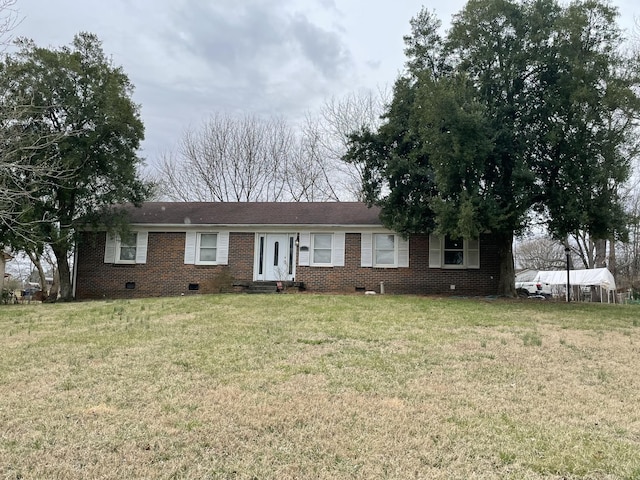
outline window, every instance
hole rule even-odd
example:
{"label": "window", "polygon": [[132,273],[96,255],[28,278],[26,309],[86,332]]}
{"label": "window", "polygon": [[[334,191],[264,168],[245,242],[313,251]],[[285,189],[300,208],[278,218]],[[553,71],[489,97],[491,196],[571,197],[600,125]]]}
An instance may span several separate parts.
{"label": "window", "polygon": [[479,239],[463,239],[447,236],[429,235],[429,268],[472,269],[480,268]]}
{"label": "window", "polygon": [[454,239],[448,236],[445,236],[444,241],[444,266],[449,265],[464,266],[464,244],[463,239]]}
{"label": "window", "polygon": [[186,231],[185,238],[184,263],[187,264],[210,265],[226,265],[228,262],[229,236],[229,232],[225,231],[211,232],[206,232]]}
{"label": "window", "polygon": [[107,233],[106,238],[104,262],[114,264],[146,264],[148,237],[148,231],[138,231],[132,232],[125,236],[121,236],[115,233]]}
{"label": "window", "polygon": [[332,252],[333,234],[313,234],[312,239],[312,265],[331,265],[332,261]]}
{"label": "window", "polygon": [[409,267],[409,240],[395,234],[389,233],[361,233],[361,267],[368,267],[393,268],[405,268]]}
{"label": "window", "polygon": [[374,234],[374,266],[395,266],[396,262],[395,247],[395,235],[391,234]]}
{"label": "window", "polygon": [[117,242],[117,250],[118,254],[117,261],[120,263],[135,263],[136,258],[137,244],[137,233],[133,232],[123,238],[118,237]]}
{"label": "window", "polygon": [[199,234],[199,252],[198,263],[215,263],[217,258],[217,234],[203,234]]}
{"label": "window", "polygon": [[314,233],[301,231],[299,234],[298,265],[303,266],[326,267],[341,267],[345,265],[345,246],[346,232],[340,232]]}

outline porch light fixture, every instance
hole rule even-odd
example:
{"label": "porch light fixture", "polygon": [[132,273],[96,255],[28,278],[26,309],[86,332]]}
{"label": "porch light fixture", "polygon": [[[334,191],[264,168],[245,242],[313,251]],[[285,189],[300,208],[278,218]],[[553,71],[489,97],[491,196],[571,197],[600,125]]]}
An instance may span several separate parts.
{"label": "porch light fixture", "polygon": [[566,289],[567,289],[566,296],[566,300],[568,304],[570,301],[570,249],[567,245],[564,250],[566,257],[566,264],[567,276]]}
{"label": "porch light fixture", "polygon": [[300,241],[300,236],[298,232],[295,240],[295,246],[298,247],[299,247]]}

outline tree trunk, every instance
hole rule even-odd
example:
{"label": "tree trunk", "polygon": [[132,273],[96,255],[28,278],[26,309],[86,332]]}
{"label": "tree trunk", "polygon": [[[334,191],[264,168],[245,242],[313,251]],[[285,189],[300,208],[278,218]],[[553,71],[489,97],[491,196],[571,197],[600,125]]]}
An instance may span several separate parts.
{"label": "tree trunk", "polygon": [[59,277],[59,296],[58,300],[63,301],[73,301],[73,295],[71,283],[71,273],[67,255],[68,254],[67,249],[58,245],[52,245],[52,249],[56,257],[58,267],[57,269]]}
{"label": "tree trunk", "polygon": [[617,263],[615,243],[615,239],[613,237],[609,239],[610,250],[609,255],[608,267],[615,279],[617,275]]}
{"label": "tree trunk", "polygon": [[3,248],[0,248],[0,289],[1,291],[3,287],[4,289],[4,278],[6,262],[5,260]]}
{"label": "tree trunk", "polygon": [[41,290],[45,295],[48,295],[48,291],[47,287],[46,276],[42,264],[41,259],[37,251],[33,250],[26,250],[27,255],[35,267],[37,271]]}
{"label": "tree trunk", "polygon": [[49,295],[52,301],[53,301],[57,300],[59,292],[59,285],[60,281],[57,268],[54,268],[53,275],[53,279],[51,287],[49,291]]}
{"label": "tree trunk", "polygon": [[594,242],[595,244],[595,259],[593,268],[600,268],[607,267],[606,260],[606,251],[607,241],[604,239],[599,239]]}
{"label": "tree trunk", "polygon": [[496,239],[499,257],[499,270],[498,289],[497,294],[501,296],[512,297],[516,297],[515,284],[515,274],[513,254],[513,233],[510,232],[496,235]]}

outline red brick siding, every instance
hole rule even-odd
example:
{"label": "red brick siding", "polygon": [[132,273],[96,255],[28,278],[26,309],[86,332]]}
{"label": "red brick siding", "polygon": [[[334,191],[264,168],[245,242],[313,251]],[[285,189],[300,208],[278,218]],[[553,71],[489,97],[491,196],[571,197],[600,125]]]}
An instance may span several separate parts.
{"label": "red brick siding", "polygon": [[[347,234],[345,241],[345,267],[320,267],[296,266],[296,281],[304,282],[308,291],[329,292],[353,292],[359,289],[380,292],[380,282],[384,282],[385,293],[394,294],[435,294],[458,295],[488,295],[497,293],[498,273],[498,261],[497,248],[489,236],[482,236],[480,249],[481,259],[481,269],[430,269],[428,256],[429,246],[428,236],[412,236],[409,241],[409,268],[383,268],[361,267],[360,234]],[[455,290],[451,290],[451,285],[455,285]]]}
{"label": "red brick siding", "polygon": [[[76,299],[127,298],[187,295],[197,293],[210,293],[216,291],[219,282],[240,281],[252,281],[253,275],[255,234],[251,233],[230,233],[228,266],[184,265],[185,232],[149,232],[147,263],[135,265],[104,264],[105,233],[84,233],[78,246],[77,259]],[[391,294],[406,294],[487,295],[496,294],[498,279],[498,259],[496,246],[489,235],[482,237],[480,246],[481,268],[465,270],[435,269],[428,268],[428,236],[414,236],[409,240],[410,268],[364,268],[360,266],[360,234],[345,234],[345,267],[322,267],[296,266],[296,281],[304,283],[308,291],[351,293],[360,289],[380,291],[380,282],[384,282],[385,292]],[[189,283],[199,284],[200,288],[197,292],[188,290]],[[126,282],[135,282],[135,289],[125,289]]]}
{"label": "red brick siding", "polygon": [[[211,293],[217,290],[220,280],[228,284],[228,279],[251,281],[253,268],[253,251],[254,235],[250,233],[230,233],[229,265],[202,265],[184,264],[185,232],[149,232],[147,258],[146,264],[127,265],[104,264],[104,254],[106,237],[105,233],[84,233],[78,246],[76,288],[76,299],[116,298],[133,298],[159,296],[177,296],[182,294]],[[200,285],[199,291],[192,291],[187,288],[191,283]],[[125,289],[126,282],[135,282],[135,289]]]}

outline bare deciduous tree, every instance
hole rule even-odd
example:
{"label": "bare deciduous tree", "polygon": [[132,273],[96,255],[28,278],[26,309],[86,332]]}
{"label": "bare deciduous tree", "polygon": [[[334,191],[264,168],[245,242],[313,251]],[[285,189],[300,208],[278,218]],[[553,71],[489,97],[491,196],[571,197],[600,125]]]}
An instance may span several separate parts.
{"label": "bare deciduous tree", "polygon": [[[47,220],[25,216],[25,206],[36,199],[42,189],[57,179],[63,178],[66,174],[57,161],[48,159],[37,161],[32,160],[39,152],[47,150],[55,143],[59,136],[34,133],[32,126],[23,113],[33,109],[30,100],[8,102],[7,84],[0,81],[0,245],[8,245],[32,241],[31,228],[37,223]],[[17,0],[0,0],[0,49],[4,53],[4,48],[10,43],[12,30],[20,23],[18,11],[15,7]]]}
{"label": "bare deciduous tree", "polygon": [[514,251],[518,268],[536,270],[553,270],[565,267],[565,258],[564,247],[561,243],[546,236],[537,236],[520,241]]}
{"label": "bare deciduous tree", "polygon": [[20,143],[20,134],[15,128],[15,123],[4,116],[0,106],[0,230],[6,234],[12,234],[16,237],[29,239],[27,232],[30,226],[45,220],[26,216],[24,206],[38,197],[43,189],[71,173],[64,170],[58,161],[51,159],[35,162],[31,161],[32,157],[36,152],[48,149],[56,140],[57,136],[41,136],[32,139],[23,144]]}
{"label": "bare deciduous tree", "polygon": [[213,116],[198,130],[189,130],[184,133],[176,152],[165,155],[161,162],[158,181],[164,185],[165,195],[174,201],[281,201],[284,196],[283,170],[289,164],[294,140],[293,133],[283,120],[274,118],[266,120],[253,116],[238,118],[218,114]]}
{"label": "bare deciduous tree", "polygon": [[376,93],[369,90],[362,90],[339,98],[333,97],[325,102],[320,111],[317,122],[309,125],[308,129],[317,129],[317,135],[320,140],[320,146],[327,176],[331,177],[334,194],[339,197],[357,200],[363,200],[362,189],[363,169],[362,165],[347,163],[342,160],[348,149],[350,136],[354,133],[361,132],[365,130],[376,131],[380,123],[384,106],[388,99],[388,93],[382,89]]}
{"label": "bare deciduous tree", "polygon": [[11,33],[20,22],[18,11],[15,7],[17,0],[0,0],[0,45],[5,47],[11,42]]}
{"label": "bare deciduous tree", "polygon": [[615,266],[616,280],[621,279],[620,284],[625,287],[629,287],[638,290],[640,289],[640,181],[637,181],[630,185],[627,195],[627,201],[629,217],[629,236],[628,241],[617,243],[615,250]]}
{"label": "bare deciduous tree", "polygon": [[164,195],[174,201],[334,201],[360,199],[362,180],[360,166],[343,162],[342,158],[346,152],[350,134],[365,128],[376,129],[382,108],[383,94],[375,95],[367,90],[338,99],[333,98],[325,102],[318,115],[307,115],[297,131],[292,128],[280,118],[264,118],[248,115],[240,118],[221,114],[214,115],[199,128],[185,131],[176,150],[162,155],[156,180],[164,186]]}
{"label": "bare deciduous tree", "polygon": [[310,128],[312,120],[308,119],[302,127],[302,132],[298,135],[287,164],[282,172],[287,194],[294,201],[336,201],[340,198],[334,192],[321,149],[321,141],[317,129]]}
{"label": "bare deciduous tree", "polygon": [[610,240],[600,239],[594,240],[586,231],[579,231],[571,235],[572,245],[576,245],[573,249],[575,253],[578,257],[584,269],[589,269],[607,267],[614,269],[607,253],[611,254],[611,250],[607,251],[611,244]]}

